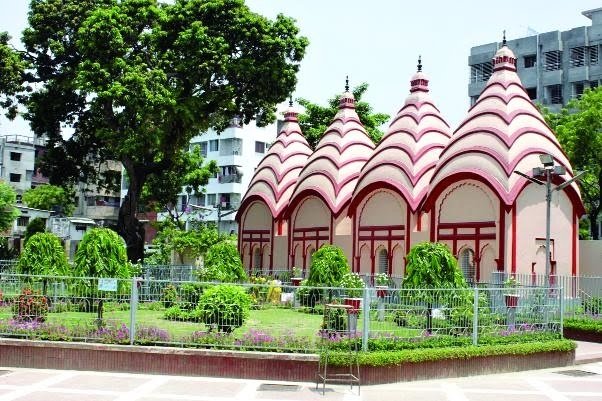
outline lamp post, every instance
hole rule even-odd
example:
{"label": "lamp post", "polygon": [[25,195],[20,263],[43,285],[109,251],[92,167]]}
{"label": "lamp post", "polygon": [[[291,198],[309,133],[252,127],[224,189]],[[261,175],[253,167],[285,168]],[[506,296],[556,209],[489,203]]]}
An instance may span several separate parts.
{"label": "lamp post", "polygon": [[[539,157],[543,167],[535,167],[532,171],[532,177],[519,171],[513,171],[517,174],[538,185],[545,185],[546,189],[546,230],[545,247],[546,251],[545,272],[546,281],[549,282],[549,278],[551,269],[550,235],[551,227],[551,208],[552,192],[562,190],[577,180],[577,179],[586,172],[580,172],[572,178],[552,189],[552,179],[554,175],[564,175],[566,172],[566,167],[559,165],[554,165],[554,160],[551,154],[541,154]],[[545,177],[544,181],[534,177]]]}

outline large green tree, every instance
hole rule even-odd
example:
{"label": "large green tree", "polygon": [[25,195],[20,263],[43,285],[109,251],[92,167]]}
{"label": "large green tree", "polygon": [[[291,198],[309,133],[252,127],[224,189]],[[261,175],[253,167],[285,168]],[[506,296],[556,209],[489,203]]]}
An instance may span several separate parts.
{"label": "large green tree", "polygon": [[579,98],[573,99],[558,113],[553,113],[546,109],[543,110],[545,119],[556,134],[561,145],[567,154],[574,169],[586,172],[579,181],[582,198],[587,211],[588,219],[590,223],[590,231],[592,239],[600,239],[596,224],[598,217],[602,211],[602,86],[592,90],[588,90]]}
{"label": "large green tree", "polygon": [[8,184],[0,180],[0,231],[4,231],[12,227],[14,221],[19,215],[19,210],[15,207],[16,199],[16,193],[14,189]]}
{"label": "large green tree", "polygon": [[[326,106],[319,105],[303,98],[296,99],[304,107],[305,112],[299,115],[299,123],[303,133],[307,140],[310,146],[314,149],[337,113],[339,106],[340,94],[329,99]],[[383,113],[373,113],[373,108],[369,103],[361,100],[368,88],[368,83],[363,83],[351,90],[356,100],[355,107],[360,120],[374,143],[378,143],[384,134],[379,128],[388,120],[390,116]]]}
{"label": "large green tree", "polygon": [[[168,4],[153,0],[31,0],[28,25],[23,34],[25,50],[20,56],[30,67],[25,69],[23,87],[35,83],[27,97],[27,117],[35,134],[48,137],[48,153],[43,168],[53,183],[75,182],[81,179],[89,182],[96,179],[93,160],[117,160],[122,163],[129,179],[128,192],[119,212],[118,231],[126,241],[129,260],[140,260],[143,256],[143,227],[136,217],[142,189],[149,177],[158,176],[179,168],[190,139],[211,127],[222,130],[236,115],[246,123],[255,118],[261,126],[275,118],[275,106],[286,99],[296,86],[296,75],[307,44],[292,19],[280,15],[271,20],[254,13],[240,0],[177,0]],[[67,139],[62,135],[66,126],[74,133]]]}
{"label": "large green tree", "polygon": [[30,207],[39,209],[52,210],[59,207],[65,215],[71,215],[75,207],[73,194],[71,194],[63,188],[59,186],[49,184],[47,185],[41,185],[24,192],[22,199],[23,203]]}
{"label": "large green tree", "polygon": [[[190,152],[181,152],[180,156],[181,158],[170,171],[160,175],[153,175],[148,178],[142,194],[142,202],[158,211],[166,212],[173,223],[180,229],[184,229],[185,221],[181,220],[184,213],[190,213],[196,211],[190,207],[190,198],[192,194],[198,194],[203,192],[203,187],[207,185],[209,181],[219,170],[216,161],[211,160],[205,163],[199,147],[195,146]],[[183,187],[186,195],[181,208],[178,208],[178,196]]]}

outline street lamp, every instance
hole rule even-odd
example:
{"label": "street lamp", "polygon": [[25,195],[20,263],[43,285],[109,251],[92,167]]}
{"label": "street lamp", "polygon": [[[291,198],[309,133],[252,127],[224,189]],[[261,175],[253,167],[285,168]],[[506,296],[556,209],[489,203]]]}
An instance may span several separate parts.
{"label": "street lamp", "polygon": [[[519,171],[513,171],[517,174],[538,185],[546,185],[546,237],[545,241],[546,257],[545,273],[546,281],[549,281],[551,266],[550,238],[551,222],[551,207],[552,191],[560,191],[575,182],[584,172],[580,172],[572,178],[552,189],[552,175],[564,175],[566,172],[566,167],[559,165],[554,165],[554,160],[551,154],[541,154],[539,157],[543,167],[535,167],[532,171],[532,177]],[[535,178],[536,177],[545,177],[545,181]]]}

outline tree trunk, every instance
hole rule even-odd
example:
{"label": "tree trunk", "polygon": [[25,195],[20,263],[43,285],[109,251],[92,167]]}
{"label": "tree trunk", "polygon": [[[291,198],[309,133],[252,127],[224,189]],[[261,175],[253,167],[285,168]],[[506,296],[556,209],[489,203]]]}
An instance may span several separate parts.
{"label": "tree trunk", "polygon": [[590,213],[589,212],[588,217],[590,224],[590,232],[593,240],[597,240],[599,239],[599,235],[597,222],[598,218],[598,213]]}
{"label": "tree trunk", "polygon": [[145,230],[143,224],[137,219],[136,215],[138,208],[140,194],[142,186],[147,176],[131,163],[127,161],[123,163],[129,178],[129,186],[128,191],[119,210],[117,229],[118,232],[126,242],[128,260],[134,263],[142,262],[144,257],[144,246]]}

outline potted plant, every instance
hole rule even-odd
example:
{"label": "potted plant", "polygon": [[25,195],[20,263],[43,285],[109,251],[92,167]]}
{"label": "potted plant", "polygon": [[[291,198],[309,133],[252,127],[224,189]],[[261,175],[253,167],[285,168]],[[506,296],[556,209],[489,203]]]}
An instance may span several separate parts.
{"label": "potted plant", "polygon": [[301,269],[300,269],[297,267],[293,267],[292,269],[292,273],[291,282],[293,286],[298,287],[303,279],[302,276]]}
{"label": "potted plant", "polygon": [[386,297],[388,291],[387,291],[389,284],[389,280],[388,276],[384,273],[377,273],[375,276],[375,282],[377,297],[382,298]]}
{"label": "potted plant", "polygon": [[506,288],[504,295],[505,295],[505,303],[508,308],[516,308],[518,304],[519,295],[517,289],[519,284],[515,277],[511,276],[513,277],[508,278],[504,283],[504,288]]}
{"label": "potted plant", "polygon": [[349,313],[357,313],[360,308],[362,298],[361,298],[365,284],[361,277],[356,273],[348,272],[343,275],[340,284],[340,286],[345,289],[345,293],[344,304],[352,307],[349,311]]}

